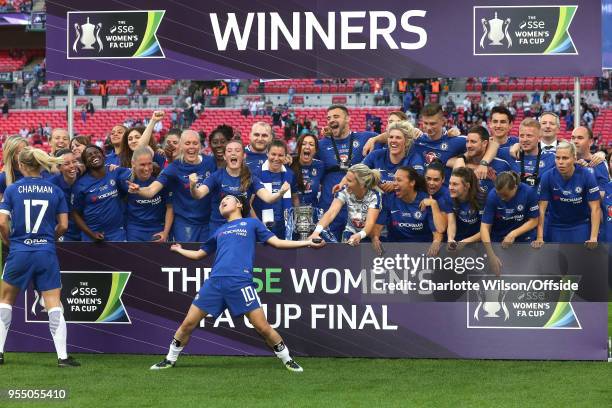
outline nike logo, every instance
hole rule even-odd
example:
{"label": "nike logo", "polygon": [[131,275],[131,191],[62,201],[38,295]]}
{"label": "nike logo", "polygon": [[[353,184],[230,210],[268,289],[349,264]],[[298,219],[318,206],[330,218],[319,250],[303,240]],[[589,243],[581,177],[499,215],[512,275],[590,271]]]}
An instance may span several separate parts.
{"label": "nike logo", "polygon": [[391,212],[392,214],[395,213],[399,212],[399,210],[392,210]]}
{"label": "nike logo", "polygon": [[254,303],[254,301],[253,301],[246,303],[245,306],[248,307]]}

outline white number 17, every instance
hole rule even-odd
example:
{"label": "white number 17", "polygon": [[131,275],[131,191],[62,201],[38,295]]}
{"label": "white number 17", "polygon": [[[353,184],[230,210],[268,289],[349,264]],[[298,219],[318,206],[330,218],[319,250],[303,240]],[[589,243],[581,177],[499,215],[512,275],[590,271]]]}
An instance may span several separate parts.
{"label": "white number 17", "polygon": [[[48,200],[24,200],[25,210],[25,225],[26,233],[37,233],[41,224],[49,204]],[[31,207],[35,207],[38,206],[42,206],[34,225],[34,229],[31,229]]]}

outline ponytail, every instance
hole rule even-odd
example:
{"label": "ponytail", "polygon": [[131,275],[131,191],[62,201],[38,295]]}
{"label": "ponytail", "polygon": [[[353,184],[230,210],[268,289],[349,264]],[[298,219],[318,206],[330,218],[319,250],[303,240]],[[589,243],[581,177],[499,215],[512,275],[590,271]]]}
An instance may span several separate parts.
{"label": "ponytail", "polygon": [[63,163],[64,161],[62,157],[54,157],[50,156],[46,153],[40,149],[34,148],[28,146],[21,151],[19,155],[19,162],[28,167],[34,170],[39,170],[43,169],[49,171],[51,170],[54,165],[58,165]]}
{"label": "ponytail", "polygon": [[246,192],[249,188],[252,182],[251,172],[248,166],[244,162],[241,164],[240,173],[239,178],[240,176],[240,191],[242,192]]}
{"label": "ponytail", "polygon": [[381,175],[380,171],[371,169],[364,164],[360,163],[352,166],[347,170],[354,174],[359,184],[360,184],[368,190],[378,189],[378,185],[381,181]]}

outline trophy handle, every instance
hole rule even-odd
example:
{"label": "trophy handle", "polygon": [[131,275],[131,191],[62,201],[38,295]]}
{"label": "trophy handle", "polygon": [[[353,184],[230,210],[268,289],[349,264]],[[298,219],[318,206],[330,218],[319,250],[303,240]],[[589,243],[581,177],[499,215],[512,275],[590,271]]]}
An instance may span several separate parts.
{"label": "trophy handle", "polygon": [[284,216],[286,228],[285,229],[285,239],[288,240],[293,240],[293,235],[295,227],[295,221],[293,217],[293,208],[288,208],[284,210]]}
{"label": "trophy handle", "polygon": [[512,47],[512,40],[508,32],[508,29],[512,19],[508,18],[506,20],[505,34],[508,41],[508,48]]}
{"label": "trophy handle", "polygon": [[74,26],[76,33],[76,39],[73,44],[73,49],[76,54],[77,51],[77,44],[80,39],[80,33],[78,27],[79,27],[78,24],[75,23]]}
{"label": "trophy handle", "polygon": [[481,38],[480,44],[481,48],[485,48],[484,45],[484,41],[488,33],[488,30],[486,26],[486,20],[483,18],[481,21],[483,28],[484,32],[482,37]]}
{"label": "trophy handle", "polygon": [[99,47],[99,51],[100,53],[103,49],[103,45],[99,35],[102,25],[101,23],[98,23],[97,27],[96,36]]}

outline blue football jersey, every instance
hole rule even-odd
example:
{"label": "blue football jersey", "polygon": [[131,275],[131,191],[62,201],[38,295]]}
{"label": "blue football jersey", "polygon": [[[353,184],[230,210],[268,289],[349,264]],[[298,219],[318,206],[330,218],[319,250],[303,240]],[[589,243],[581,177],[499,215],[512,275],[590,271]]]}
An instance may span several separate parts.
{"label": "blue football jersey", "polygon": [[387,226],[388,234],[388,241],[393,242],[431,242],[435,228],[430,207],[427,207],[424,212],[420,210],[419,206],[422,200],[429,198],[429,195],[423,192],[418,192],[415,199],[412,203],[407,203],[393,194],[386,194],[383,200],[383,207],[377,221],[377,224]]}
{"label": "blue football jersey", "polygon": [[[521,183],[518,188],[514,197],[507,202],[501,199],[498,195],[495,189],[489,192],[486,204],[482,218],[482,223],[491,224],[491,237],[494,242],[502,241],[505,236],[513,230],[521,226],[530,219],[539,217],[539,211],[537,191],[525,184]],[[517,238],[517,241],[530,241],[536,238],[536,227],[530,231]]]}
{"label": "blue football jersey", "polygon": [[588,222],[590,218],[590,212],[589,201],[599,201],[600,197],[600,191],[594,176],[590,171],[585,168],[580,166],[576,166],[574,173],[568,180],[563,179],[557,168],[555,168],[543,175],[540,185],[540,200],[544,201],[548,201],[548,215],[551,225],[564,227],[565,226],[569,227]]}
{"label": "blue football jersey", "polygon": [[9,215],[11,220],[10,251],[55,251],[55,232],[58,214],[68,213],[68,207],[63,192],[56,186],[49,182],[38,177],[25,177],[7,187],[0,205],[0,212]]}
{"label": "blue football jersey", "polygon": [[189,178],[189,174],[196,173],[198,177],[198,184],[203,183],[216,169],[216,162],[213,157],[202,155],[200,164],[192,164],[177,160],[169,164],[161,173],[157,179],[172,195],[172,199],[175,216],[181,218],[188,223],[197,225],[208,224],[211,212],[211,197],[207,196],[200,200],[196,200],[191,196]]}
{"label": "blue football jersey", "polygon": [[243,278],[252,280],[252,272],[255,253],[256,242],[265,242],[274,236],[265,226],[260,220],[253,218],[240,218],[224,224],[200,247],[209,255],[216,251],[216,256],[213,265],[210,277],[219,277],[221,276]]}
{"label": "blue football jersey", "polygon": [[211,220],[212,223],[225,223],[226,219],[220,215],[219,206],[222,200],[226,195],[243,196],[250,202],[251,196],[257,193],[258,190],[264,187],[257,176],[252,175],[250,185],[244,193],[240,189],[240,177],[235,177],[230,175],[225,168],[217,170],[202,183],[209,188],[209,193],[206,197],[210,197],[212,209]]}
{"label": "blue football jersey", "polygon": [[85,174],[74,183],[72,191],[72,202],[73,208],[79,211],[88,227],[93,231],[102,232],[116,230],[125,227],[125,207],[120,196],[127,194],[127,181],[131,174],[130,169],[118,168],[112,171],[107,169],[105,176],[99,179],[94,177],[89,173]]}

